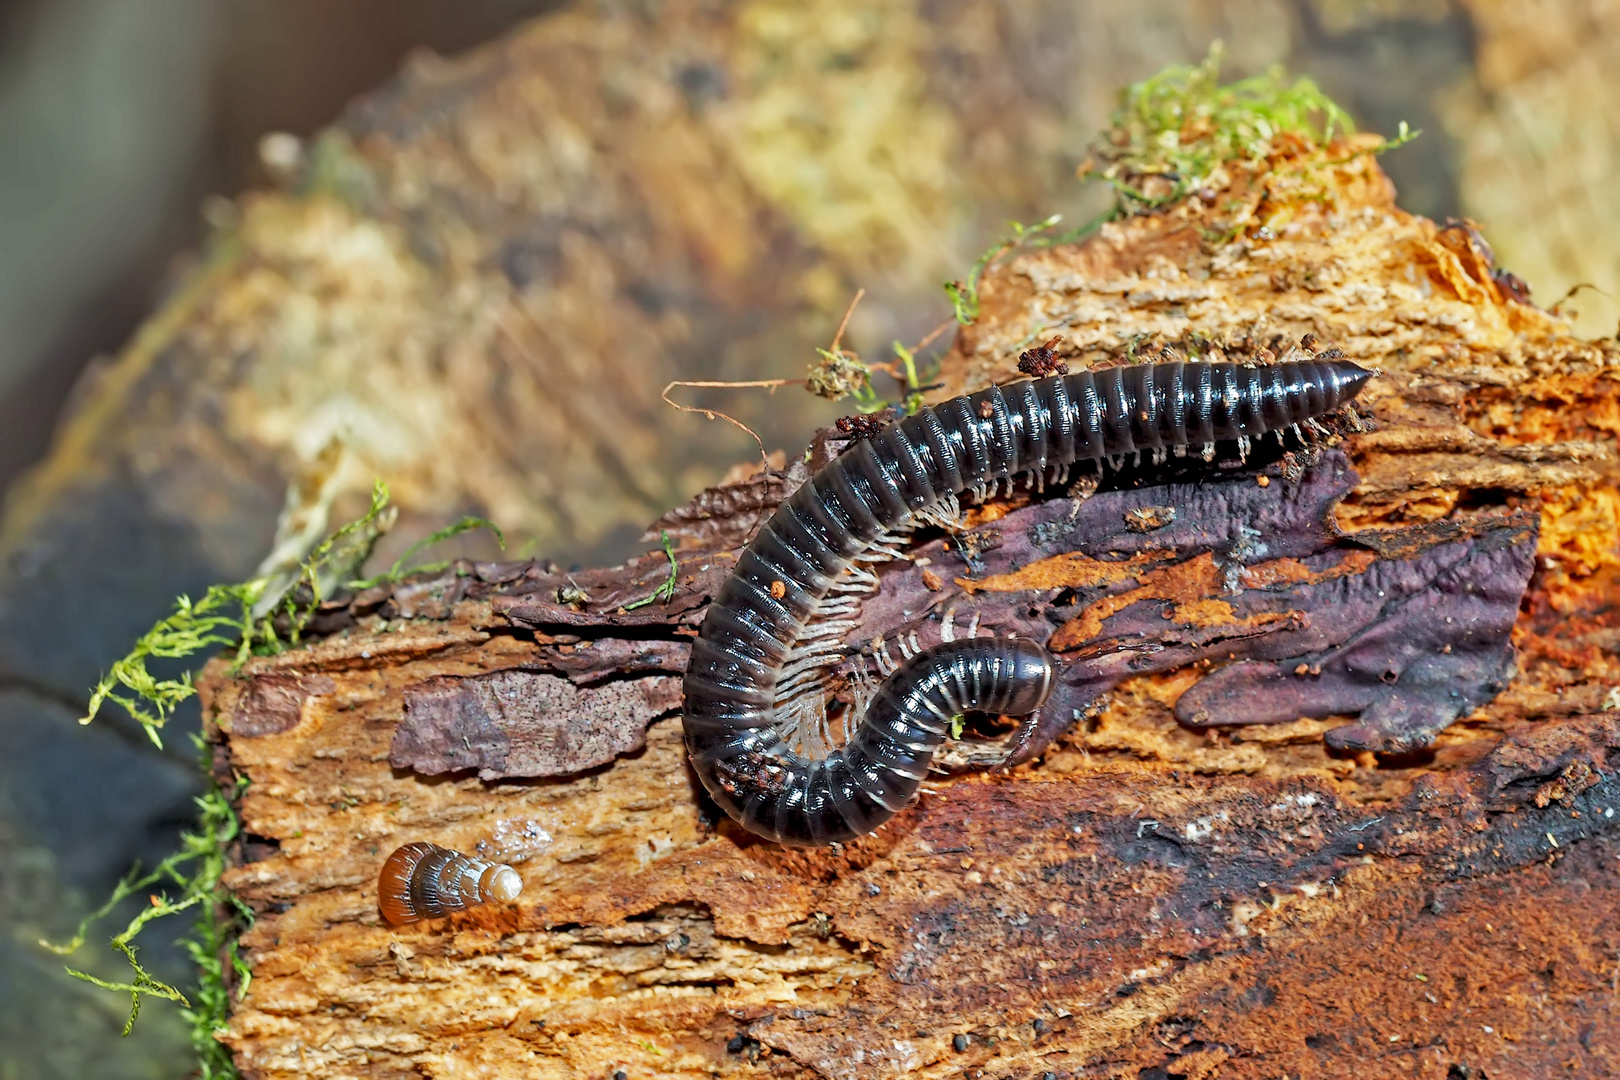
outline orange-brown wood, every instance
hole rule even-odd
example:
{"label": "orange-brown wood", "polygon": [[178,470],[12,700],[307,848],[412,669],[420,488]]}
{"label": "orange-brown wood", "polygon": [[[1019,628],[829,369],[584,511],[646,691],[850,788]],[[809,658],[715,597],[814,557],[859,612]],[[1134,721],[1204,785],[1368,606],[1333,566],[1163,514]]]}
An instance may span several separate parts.
{"label": "orange-brown wood", "polygon": [[[1283,1075],[1600,1075],[1620,1069],[1614,990],[1620,935],[1620,661],[1620,476],[1613,447],[1620,411],[1620,349],[1574,338],[1557,318],[1513,298],[1462,235],[1401,212],[1365,143],[1286,147],[1228,201],[1194,203],[1108,226],[1087,242],[1017,255],[985,279],[980,320],[962,331],[942,373],[949,394],[1011,376],[1020,350],[1053,337],[1070,365],[1118,361],[1126,351],[1316,337],[1385,372],[1363,397],[1377,429],[1344,439],[1356,485],[1333,513],[1337,528],[1375,538],[1324,572],[1287,559],[1253,559],[1238,591],[1360,580],[1369,567],[1445,536],[1534,529],[1537,562],[1513,632],[1518,668],[1506,690],[1412,754],[1332,753],[1323,740],[1348,717],[1196,730],[1176,723],[1175,704],[1220,663],[1128,677],[1030,765],[945,779],[887,829],[839,849],[793,852],[754,840],[704,806],[684,765],[678,718],[664,705],[640,746],[585,772],[523,780],[488,764],[428,777],[388,761],[416,687],[519,669],[588,687],[668,680],[738,539],[710,519],[682,534],[676,596],[632,610],[668,573],[663,554],[571,577],[590,599],[566,599],[548,571],[471,568],[439,618],[404,618],[389,599],[355,610],[343,635],[203,681],[228,768],[250,780],[240,807],[247,836],[228,885],[260,913],[242,948],[255,975],[224,1036],[249,1077],[342,1076],[958,1076],[1273,1077]],[[912,594],[1016,608],[1083,584],[1166,604],[1180,633],[1215,633],[1237,615],[1227,581],[1198,558],[1128,562],[1081,550],[980,578],[952,564],[891,566],[862,634],[903,626],[884,598]],[[522,899],[395,929],[378,914],[377,874],[389,850],[419,838],[515,865],[525,880]],[[1061,626],[1080,650],[1114,614],[1098,607]],[[1023,491],[988,526],[1027,521]],[[588,703],[557,726],[593,723]],[[718,491],[709,506],[753,505]]]}

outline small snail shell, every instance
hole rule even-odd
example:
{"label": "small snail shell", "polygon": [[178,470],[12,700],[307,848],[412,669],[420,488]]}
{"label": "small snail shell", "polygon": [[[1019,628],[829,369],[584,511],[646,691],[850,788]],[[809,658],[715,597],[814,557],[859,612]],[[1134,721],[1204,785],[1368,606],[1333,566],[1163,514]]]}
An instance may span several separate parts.
{"label": "small snail shell", "polygon": [[510,866],[492,863],[426,842],[413,842],[400,847],[388,857],[379,876],[379,904],[382,915],[390,924],[401,925],[441,916],[483,903],[512,901],[521,893],[522,880]]}

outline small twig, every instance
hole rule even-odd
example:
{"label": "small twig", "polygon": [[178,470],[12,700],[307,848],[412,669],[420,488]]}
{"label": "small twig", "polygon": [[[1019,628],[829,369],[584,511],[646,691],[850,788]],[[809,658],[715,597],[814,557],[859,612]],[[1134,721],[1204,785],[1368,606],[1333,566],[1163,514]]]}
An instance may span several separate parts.
{"label": "small twig", "polygon": [[841,340],[855,309],[865,295],[865,288],[859,288],[846,308],[831,344],[829,351],[835,353],[840,351]]}
{"label": "small twig", "polygon": [[1561,308],[1564,304],[1571,300],[1583,289],[1589,289],[1609,299],[1614,299],[1610,294],[1595,284],[1588,282],[1579,282],[1569,288],[1567,292],[1547,309],[1552,314],[1562,316]]}
{"label": "small twig", "polygon": [[955,318],[946,318],[910,349],[913,354],[918,353],[936,340],[947,330],[957,325]]}
{"label": "small twig", "polygon": [[[894,347],[901,357],[913,357],[934,342],[948,329],[957,325],[954,317],[942,322],[909,349],[904,349],[897,340]],[[895,379],[904,392],[916,392],[920,387],[912,385],[906,374],[892,361],[874,361],[866,365],[873,370],[881,371]]]}
{"label": "small twig", "polygon": [[722,419],[747,433],[756,443],[766,468],[770,467],[768,456],[762,441],[755,431],[741,421],[723,412],[702,407],[681,405],[668,398],[669,392],[677,386],[703,388],[771,388],[773,392],[776,387],[788,385],[802,385],[805,380],[776,379],[749,381],[671,381],[661,393],[661,398],[668,404],[683,412],[700,413],[710,420]]}

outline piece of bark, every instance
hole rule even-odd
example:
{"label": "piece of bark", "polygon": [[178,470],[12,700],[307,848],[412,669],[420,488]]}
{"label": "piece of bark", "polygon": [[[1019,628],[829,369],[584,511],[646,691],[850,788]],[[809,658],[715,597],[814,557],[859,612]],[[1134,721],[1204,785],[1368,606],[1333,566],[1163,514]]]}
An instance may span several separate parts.
{"label": "piece of bark", "polygon": [[405,692],[405,714],[390,746],[389,761],[393,767],[433,775],[472,769],[484,780],[515,776],[552,776],[581,772],[645,745],[645,730],[654,718],[679,710],[681,696],[678,678],[668,677],[617,681],[598,687],[578,689],[565,677],[521,670],[501,670],[477,677],[431,679]]}
{"label": "piece of bark", "polygon": [[244,738],[281,733],[294,727],[301,721],[304,702],[312,696],[331,692],[336,686],[325,676],[306,677],[295,675],[262,675],[249,680],[246,690],[237,702],[231,725],[234,735]]}
{"label": "piece of bark", "polygon": [[[1182,694],[1175,715],[1190,728],[1288,722],[1299,718],[1361,714],[1361,723],[1331,732],[1328,742],[1340,749],[1406,752],[1426,748],[1442,728],[1501,692],[1513,667],[1509,635],[1531,572],[1537,520],[1525,514],[1444,527],[1416,526],[1337,536],[1331,524],[1332,507],[1357,481],[1341,453],[1332,450],[1292,481],[1270,481],[1277,469],[1225,479],[1100,492],[1081,502],[1055,499],[1015,510],[976,530],[919,546],[912,558],[957,577],[986,630],[1045,640],[1063,662],[1058,691],[1011,763],[1027,762],[1119,683],[1134,676],[1227,664]],[[863,627],[903,640],[918,632],[931,645],[944,612],[963,605],[961,593],[933,586],[919,573],[892,572],[863,608]]]}
{"label": "piece of bark", "polygon": [[[224,1035],[248,1075],[491,1076],[927,1075],[1264,1077],[1344,1071],[1526,1075],[1614,1071],[1613,930],[1620,913],[1620,714],[1614,713],[1620,538],[1603,509],[1620,504],[1612,442],[1620,352],[1569,337],[1556,319],[1516,299],[1473,244],[1398,210],[1371,157],[1342,144],[1313,159],[1303,148],[1211,208],[1197,202],[1115,225],[1083,244],[1028,253],[993,271],[943,373],[950,392],[1009,374],[1032,323],[1060,336],[1071,363],[1118,360],[1132,342],[1211,343],[1239,358],[1311,333],[1386,371],[1364,397],[1379,426],[1320,453],[1125,469],[1067,493],[1020,491],[969,509],[960,537],[918,529],[866,599],[844,663],[966,621],[1051,640],[1091,708],[1020,769],[945,778],[883,831],[837,849],[794,852],[750,838],[708,804],[684,767],[678,717],[654,720],[641,747],[586,773],[423,776],[387,765],[413,693],[523,671],[582,688],[671,679],[745,532],[707,525],[670,559],[656,551],[619,567],[565,574],[543,565],[457,570],[406,590],[459,596],[442,619],[384,620],[391,596],[346,611],[347,634],[203,680],[208,709],[248,785],[240,810],[259,858],[228,871],[229,887],[262,914],[242,945],[255,976]],[[395,930],[379,922],[374,875],[391,849],[420,838],[515,865],[526,881],[521,900]],[[234,730],[258,679],[321,677],[331,690],[302,700],[295,726],[249,737]],[[732,504],[757,521],[759,491],[709,494],[663,531]],[[1176,717],[1289,721],[1197,730]],[[1453,724],[1433,709],[1435,689],[1457,690]]]}

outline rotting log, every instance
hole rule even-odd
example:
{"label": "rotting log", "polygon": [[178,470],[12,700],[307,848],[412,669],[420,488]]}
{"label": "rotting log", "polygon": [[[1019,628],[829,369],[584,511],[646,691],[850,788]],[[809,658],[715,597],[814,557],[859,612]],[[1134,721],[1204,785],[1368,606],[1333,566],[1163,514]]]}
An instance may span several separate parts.
{"label": "rotting log", "polygon": [[[1364,140],[1319,149],[1283,139],[1264,168],[1238,172],[1229,192],[1110,225],[1084,243],[1026,253],[993,270],[945,366],[946,394],[1012,376],[1019,349],[1054,336],[1070,364],[1118,362],[1163,346],[1262,360],[1308,333],[1385,372],[1361,400],[1375,428],[1314,449],[1262,447],[1247,461],[1131,466],[1065,490],[1019,491],[967,509],[964,532],[916,531],[865,602],[853,646],[937,636],[944,615],[1049,639],[1063,661],[1068,723],[1042,726],[1013,770],[985,771],[983,744],[957,744],[935,789],[883,831],[837,849],[794,851],[753,840],[703,802],[683,762],[676,697],[688,642],[739,544],[807,466],[714,490],[654,525],[678,544],[674,590],[663,553],[571,575],[544,564],[474,564],[332,605],[319,643],[203,680],[221,771],[247,777],[240,858],[228,884],[260,914],[242,944],[254,976],[225,1036],[247,1076],[527,1076],[891,1075],[1259,1077],[1338,1074],[1351,1062],[1368,1075],[1599,1075],[1620,1070],[1613,981],[1620,964],[1620,718],[1613,689],[1620,680],[1619,348],[1575,339],[1494,265],[1477,230],[1404,215]],[[380,922],[374,878],[392,848],[421,838],[516,865],[526,882],[521,900],[393,930]]]}

